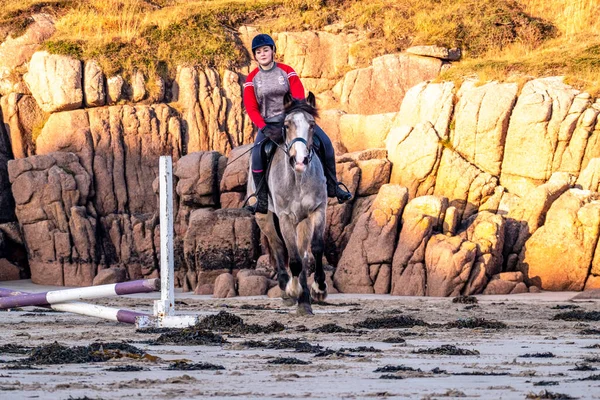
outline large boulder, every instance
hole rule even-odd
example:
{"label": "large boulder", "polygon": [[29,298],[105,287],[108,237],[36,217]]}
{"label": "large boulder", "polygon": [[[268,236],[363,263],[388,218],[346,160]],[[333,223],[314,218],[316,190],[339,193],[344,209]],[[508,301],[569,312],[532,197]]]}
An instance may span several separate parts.
{"label": "large boulder", "polygon": [[42,43],[53,35],[56,30],[52,16],[45,14],[34,14],[30,17],[32,21],[27,27],[23,35],[16,37],[9,36],[5,39],[0,47],[0,95],[4,96],[10,93],[22,93],[29,94],[29,91],[22,79],[22,75],[33,54],[37,51]]}
{"label": "large boulder", "polygon": [[106,105],[106,79],[100,65],[94,60],[89,60],[85,62],[83,87],[84,91],[84,103],[86,107],[96,107]]}
{"label": "large boulder", "polygon": [[527,240],[543,225],[546,218],[546,214],[556,199],[557,199],[572,186],[574,177],[566,173],[557,172],[552,175],[549,181],[531,190],[522,198],[515,198],[508,210],[505,216],[506,221],[505,228],[505,239],[503,254],[506,265],[506,269],[510,271],[514,270],[519,255],[526,244]]}
{"label": "large boulder", "polygon": [[16,204],[16,214],[22,229],[30,263],[32,282],[40,284],[79,286],[90,286],[96,273],[98,258],[96,243],[96,222],[94,209],[89,200],[92,182],[92,178],[82,166],[77,156],[71,153],[52,153],[47,155],[30,157],[9,162],[9,175]]}
{"label": "large boulder", "polygon": [[252,144],[235,147],[230,153],[220,184],[220,202],[222,208],[240,208],[246,196],[246,187],[249,175],[249,167]]}
{"label": "large boulder", "polygon": [[456,61],[460,60],[462,53],[460,48],[449,48],[433,45],[423,45],[419,46],[412,46],[405,50],[407,53],[437,58],[447,61]]}
{"label": "large boulder", "polygon": [[217,71],[211,68],[203,69],[195,67],[179,67],[172,91],[172,100],[177,102],[182,112],[181,114],[186,126],[186,141],[184,145],[188,152],[215,150],[227,156],[232,148],[252,141],[253,128],[248,117],[242,112],[241,79],[239,75],[231,71],[226,71],[222,82]]}
{"label": "large boulder", "polygon": [[424,122],[412,127],[407,125],[396,127],[391,131],[386,140],[386,147],[389,159],[393,165],[390,179],[390,183],[396,183],[408,188],[410,198],[434,193],[435,179],[443,148],[440,137],[430,122]]}
{"label": "large boulder", "polygon": [[46,114],[42,111],[33,97],[29,95],[24,95],[15,93],[11,93],[6,96],[0,98],[0,106],[5,129],[10,143],[10,149],[14,158],[22,158],[34,155],[36,154],[35,137],[40,131],[46,119]]}
{"label": "large boulder", "polygon": [[34,53],[29,64],[29,71],[24,75],[24,79],[28,87],[41,109],[48,113],[52,112],[70,110],[80,108],[83,104],[83,91],[82,87],[83,77],[83,73],[82,62],[67,56],[51,54],[44,51]]}
{"label": "large boulder", "polygon": [[519,271],[513,272],[506,272],[493,275],[482,294],[489,295],[500,295],[524,293],[529,290],[524,282],[523,274]]}
{"label": "large boulder", "polygon": [[339,141],[349,152],[356,152],[376,148],[385,147],[385,140],[393,126],[397,117],[397,113],[388,113],[368,115],[358,114],[342,114],[338,116],[335,112],[330,112],[321,114],[321,120],[324,124],[323,128],[332,139]]}
{"label": "large boulder", "polygon": [[600,198],[598,193],[574,189],[570,189],[561,195],[552,205],[547,213],[544,225],[535,232],[527,242],[520,254],[518,268],[525,275],[527,284],[532,284],[546,290],[582,290],[591,267],[600,231]]}
{"label": "large boulder", "polygon": [[600,107],[590,107],[591,103],[591,96],[585,92],[576,97],[567,117],[564,122],[559,136],[559,140],[553,161],[553,170],[568,172],[577,175],[582,169],[586,167],[591,157],[596,157],[600,156],[600,150],[596,143],[600,128],[598,117],[600,114]]}
{"label": "large boulder", "polygon": [[184,241],[184,253],[187,269],[195,272],[219,269],[245,269],[254,268],[256,261],[260,254],[259,240],[260,232],[252,215],[245,210],[233,209],[222,209],[214,211],[209,209],[199,209],[192,212]]}
{"label": "large boulder", "polygon": [[102,249],[104,267],[119,268],[126,272],[127,278],[131,280],[154,277],[158,277],[160,256],[159,227],[151,214],[137,214],[133,215],[123,214],[110,214],[99,218],[99,237]]}
{"label": "large boulder", "polygon": [[547,181],[553,172],[560,170],[560,157],[569,142],[578,119],[590,102],[586,96],[577,98],[579,92],[563,83],[561,78],[552,77],[538,79],[527,82],[523,88],[514,108],[511,116],[506,138],[500,183],[515,195],[523,196],[534,187]]}
{"label": "large boulder", "polygon": [[346,68],[356,66],[356,58],[352,56],[352,48],[359,38],[358,33],[339,33],[304,31],[302,32],[284,32],[273,35],[277,46],[277,52],[283,56],[284,62],[295,67],[296,72],[301,76],[306,89],[318,93],[332,88]]}
{"label": "large boulder", "polygon": [[486,199],[492,195],[498,184],[497,178],[481,170],[460,156],[457,152],[448,148],[444,148],[438,169],[435,184],[434,194],[446,197],[450,200],[450,205],[455,207],[457,211],[459,219],[462,221],[475,214]]}
{"label": "large boulder", "polygon": [[441,231],[448,206],[448,200],[442,197],[429,195],[415,198],[408,202],[402,215],[402,226],[396,248],[394,252],[391,268],[391,294],[395,295],[416,296],[424,296],[427,292],[427,273],[425,263],[425,250],[428,242],[435,231]]}
{"label": "large boulder", "polygon": [[[377,265],[379,271],[382,264],[389,266],[391,264],[397,237],[400,217],[408,199],[407,189],[398,185],[387,184],[382,187],[369,211],[361,217],[339,262],[334,277],[334,282],[337,289],[346,293],[374,293],[373,285],[377,277],[373,280],[370,273],[370,266]],[[389,287],[389,282],[386,286],[380,282],[380,286]]]}
{"label": "large boulder", "polygon": [[436,83],[422,82],[409,89],[403,99],[399,114],[394,122],[398,126],[410,126],[414,127],[418,124],[428,122],[432,125],[438,134],[442,139],[447,139],[454,106],[454,84],[450,82]]}
{"label": "large boulder", "polygon": [[504,148],[509,119],[517,98],[518,85],[514,83],[504,83],[492,82],[479,86],[473,81],[467,81],[460,87],[459,98],[455,111],[455,127],[451,137],[451,142],[454,149],[469,162],[474,164],[483,171],[495,176],[499,176],[504,152]]}
{"label": "large boulder", "polygon": [[346,185],[353,196],[353,201],[342,204],[338,203],[337,199],[329,199],[328,201],[325,236],[325,254],[329,262],[333,265],[337,265],[342,252],[346,245],[348,238],[345,238],[344,233],[351,220],[357,199],[356,198],[357,191],[361,176],[361,171],[357,164],[354,160],[341,157],[337,159],[336,172],[338,180]]}
{"label": "large boulder", "polygon": [[576,187],[580,189],[593,191],[596,192],[600,191],[600,158],[594,158],[589,161],[587,166],[581,172],[577,179],[576,183]]}
{"label": "large boulder", "polygon": [[368,150],[344,154],[337,159],[337,163],[343,163],[351,160],[355,162],[360,170],[360,180],[355,195],[358,196],[367,196],[377,194],[382,186],[390,182],[391,164],[387,157],[387,150],[374,148]]}
{"label": "large boulder", "polygon": [[221,164],[220,159],[223,157],[216,151],[208,152],[196,152],[188,154],[180,158],[174,166],[173,171],[173,175],[178,178],[176,189],[177,194],[184,205],[199,207],[216,206],[219,202],[219,168]]}
{"label": "large boulder", "polygon": [[463,290],[463,294],[468,295],[481,293],[490,279],[495,275],[502,271],[503,261],[503,257],[502,253],[504,244],[505,226],[505,221],[503,216],[484,211],[477,214],[468,220],[468,227],[460,236],[477,246],[476,258],[473,264],[469,278],[467,283]]}
{"label": "large boulder", "polygon": [[425,255],[425,259],[427,282],[426,294],[429,296],[446,297],[459,295],[462,291],[469,278],[473,264],[477,255],[477,246],[473,243],[458,236],[454,236],[450,237],[442,234],[438,234],[431,237],[427,244]]}
{"label": "large boulder", "polygon": [[163,103],[150,106],[140,105],[132,107],[127,105],[77,110],[52,114],[36,141],[39,155],[57,151],[71,151],[77,154],[86,170],[93,172],[94,182],[94,205],[100,216],[127,213],[152,213],[157,209],[152,183],[158,175],[158,160],[161,155],[170,154],[176,163],[182,153],[182,129],[181,122],[175,110]]}
{"label": "large boulder", "polygon": [[352,114],[378,114],[398,111],[405,94],[408,89],[421,82],[435,78],[440,72],[442,61],[438,59],[402,53],[385,55],[373,59],[372,66],[353,70],[345,74],[343,78],[336,84],[330,92],[323,93],[320,98],[328,108],[336,108]]}

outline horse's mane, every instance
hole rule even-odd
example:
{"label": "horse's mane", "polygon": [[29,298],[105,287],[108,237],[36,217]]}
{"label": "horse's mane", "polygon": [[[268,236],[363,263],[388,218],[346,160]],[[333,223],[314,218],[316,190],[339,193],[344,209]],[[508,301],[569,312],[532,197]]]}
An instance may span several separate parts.
{"label": "horse's mane", "polygon": [[297,112],[304,112],[316,118],[318,117],[318,112],[317,108],[308,103],[305,99],[300,100],[294,99],[290,102],[284,105],[284,110],[286,115],[288,115]]}

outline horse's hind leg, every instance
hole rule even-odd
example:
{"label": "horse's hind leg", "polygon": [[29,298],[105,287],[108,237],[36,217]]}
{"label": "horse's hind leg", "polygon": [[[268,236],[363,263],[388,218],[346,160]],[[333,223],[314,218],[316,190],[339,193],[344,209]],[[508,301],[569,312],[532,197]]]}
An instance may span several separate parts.
{"label": "horse's hind leg", "polygon": [[[297,239],[296,228],[291,220],[287,216],[283,216],[280,220],[281,224],[281,231],[287,248],[289,259],[289,265],[292,277],[286,286],[286,292],[290,297],[298,299],[298,314],[311,315],[312,311],[310,304],[310,295],[307,283],[305,268],[304,267],[307,262],[305,255],[308,250],[304,247],[297,246],[302,243],[301,236]],[[306,219],[298,225],[298,231],[302,232],[309,227],[309,223]]]}
{"label": "horse's hind leg", "polygon": [[325,275],[322,262],[324,250],[325,213],[324,209],[320,208],[313,212],[310,217],[313,225],[313,230],[311,248],[315,261],[315,270],[314,281],[310,289],[312,299],[316,302],[323,302],[327,296],[327,285],[325,279]]}

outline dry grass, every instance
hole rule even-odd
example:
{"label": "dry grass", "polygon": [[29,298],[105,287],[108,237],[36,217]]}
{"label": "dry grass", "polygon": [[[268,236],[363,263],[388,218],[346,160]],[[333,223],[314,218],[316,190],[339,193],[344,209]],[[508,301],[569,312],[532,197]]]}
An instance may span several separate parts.
{"label": "dry grass", "polygon": [[534,77],[556,75],[565,76],[565,82],[600,98],[600,17],[600,0],[520,0],[525,11],[536,17],[543,17],[554,25],[557,30],[555,37],[544,41],[539,46],[531,46],[531,43],[518,41],[500,49],[491,48],[479,57],[468,57],[444,74],[440,79],[461,79],[467,76],[474,77],[483,82],[492,80],[521,82]]}
{"label": "dry grass", "polygon": [[172,76],[177,64],[192,64],[222,68],[233,68],[248,62],[248,54],[236,38],[237,28],[244,24],[251,24],[266,32],[318,29],[336,22],[346,31],[357,30],[364,33],[364,39],[353,46],[353,55],[367,65],[372,58],[383,54],[400,51],[411,45],[430,44],[462,48],[465,58],[443,77],[458,80],[470,75],[477,75],[482,82],[492,79],[505,80],[522,80],[529,76],[556,74],[565,75],[568,81],[594,93],[600,85],[600,56],[598,52],[600,25],[600,0],[590,0],[301,0],[61,0],[47,1],[25,0],[0,0],[0,34],[9,32],[20,33],[30,21],[30,14],[41,11],[53,13],[57,19],[57,33],[44,46],[51,52],[71,55],[84,59],[96,58],[108,75],[119,72],[127,75],[135,69],[141,69],[149,79],[156,74]]}
{"label": "dry grass", "polygon": [[520,0],[524,7],[525,11],[535,16],[547,19],[553,22],[565,36],[570,37],[576,36],[577,34],[589,32],[600,32],[600,1],[596,0]]}

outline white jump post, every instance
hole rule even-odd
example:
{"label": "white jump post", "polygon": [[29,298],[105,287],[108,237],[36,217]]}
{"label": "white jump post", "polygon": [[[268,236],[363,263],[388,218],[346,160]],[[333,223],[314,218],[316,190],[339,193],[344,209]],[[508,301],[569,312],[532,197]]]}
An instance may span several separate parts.
{"label": "white jump post", "polygon": [[161,156],[159,160],[160,219],[160,261],[161,283],[161,296],[160,300],[154,302],[154,315],[160,318],[174,315],[174,277],[170,271],[174,271],[173,230],[173,207],[172,184],[172,162],[171,157],[165,156]]}
{"label": "white jump post", "polygon": [[175,302],[174,293],[174,254],[173,249],[174,245],[173,222],[173,193],[172,160],[171,156],[161,156],[159,160],[160,218],[160,249],[161,299],[154,302],[154,315],[151,317],[143,316],[136,318],[136,326],[139,328],[161,327],[178,328],[187,327],[193,325],[197,322],[198,318],[193,316],[176,316],[174,306]]}

